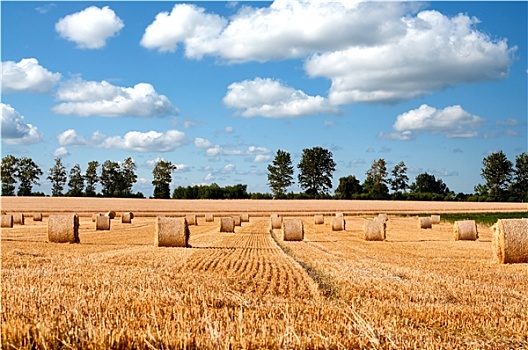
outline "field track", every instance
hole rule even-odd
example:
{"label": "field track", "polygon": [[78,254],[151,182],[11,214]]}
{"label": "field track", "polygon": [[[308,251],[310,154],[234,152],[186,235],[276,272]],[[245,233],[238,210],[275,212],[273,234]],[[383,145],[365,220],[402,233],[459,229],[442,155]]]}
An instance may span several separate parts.
{"label": "field track", "polygon": [[[491,228],[479,224],[479,241],[454,241],[451,223],[443,221],[429,230],[418,229],[414,213],[472,211],[526,211],[526,205],[487,203],[421,203],[412,210],[407,202],[273,201],[178,201],[84,199],[58,204],[54,198],[34,199],[35,208],[15,200],[2,203],[2,210],[32,212],[53,213],[82,211],[79,230],[80,244],[53,244],[47,242],[47,214],[41,223],[27,217],[26,224],[2,230],[2,311],[2,348],[87,348],[108,349],[197,348],[240,349],[245,348],[294,349],[317,348],[350,349],[396,349],[409,348],[432,349],[528,349],[528,264],[499,265],[491,254]],[[155,215],[157,208],[169,215],[198,213],[198,226],[190,226],[189,248],[159,248],[154,246]],[[279,232],[272,236],[269,230],[271,212],[285,213],[303,220],[306,235],[303,242],[283,242]],[[386,242],[365,242],[362,237],[362,225],[388,204],[411,216],[389,215]],[[250,221],[235,229],[235,233],[218,233],[218,214],[214,222],[206,223],[203,213],[236,212],[250,212]],[[90,216],[92,212],[103,212],[111,209],[119,212],[109,231],[96,231]],[[332,232],[329,214],[334,211],[345,212],[346,231]],[[139,213],[131,224],[122,224],[119,216],[124,210]],[[324,225],[314,225],[313,212],[327,212]]]}

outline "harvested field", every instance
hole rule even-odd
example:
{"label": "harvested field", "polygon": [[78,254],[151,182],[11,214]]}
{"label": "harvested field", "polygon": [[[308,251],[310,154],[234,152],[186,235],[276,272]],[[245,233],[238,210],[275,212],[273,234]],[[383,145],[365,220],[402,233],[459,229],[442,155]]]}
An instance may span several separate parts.
{"label": "harvested field", "polygon": [[[270,213],[260,207],[260,202],[249,201],[251,213],[266,213],[255,216],[231,233],[218,233],[218,223],[205,221],[205,207],[186,205],[188,212],[174,212],[174,216],[183,216],[189,212],[198,213],[198,225],[190,227],[189,248],[160,248],[152,245],[157,218],[140,213],[155,213],[157,209],[131,205],[132,200],[121,207],[118,201],[111,203],[118,215],[127,210],[135,213],[132,223],[112,222],[112,233],[96,231],[90,213],[106,209],[104,204],[94,204],[80,220],[80,244],[51,244],[46,242],[48,214],[57,208],[8,207],[2,201],[3,211],[44,212],[43,221],[2,229],[2,298],[1,302],[2,348],[183,348],[370,348],[390,349],[417,348],[511,349],[528,347],[528,315],[525,311],[528,300],[528,264],[498,264],[491,250],[491,228],[480,225],[478,241],[453,241],[453,223],[443,222],[426,231],[416,226],[417,214],[405,217],[389,214],[386,242],[363,241],[363,222],[375,213],[389,210],[372,207],[372,213],[351,215],[354,210],[345,208],[346,230],[333,232],[330,224],[315,225],[313,215],[324,211],[321,207],[296,216],[284,216],[303,220],[305,236],[303,242],[284,242],[280,236],[269,234]],[[204,201],[203,205],[216,213],[231,210],[225,201]],[[75,203],[66,203],[57,213],[75,209]],[[241,201],[248,211],[248,201]]]}

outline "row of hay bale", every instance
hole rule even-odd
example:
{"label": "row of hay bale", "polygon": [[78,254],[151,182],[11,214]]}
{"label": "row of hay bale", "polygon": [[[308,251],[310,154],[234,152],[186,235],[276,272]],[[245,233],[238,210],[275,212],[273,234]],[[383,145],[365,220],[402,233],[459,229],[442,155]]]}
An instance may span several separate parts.
{"label": "row of hay bale", "polygon": [[431,216],[422,217],[418,217],[418,228],[423,229],[432,229],[432,225],[435,224],[439,224],[441,219],[440,215],[429,215]]}
{"label": "row of hay bale", "polygon": [[[1,222],[0,226],[3,228],[12,228],[15,224],[18,225],[25,225],[25,214],[21,213],[8,214],[4,212],[2,212],[1,217]],[[37,222],[38,221],[42,221],[42,213],[34,213],[32,217],[33,217],[33,221]]]}
{"label": "row of hay bale", "polygon": [[[115,211],[109,211],[104,214],[100,213],[96,213],[92,215],[92,222],[95,222],[95,230],[110,230],[111,224],[111,220],[115,219],[116,215]],[[134,214],[131,212],[124,212],[121,216],[121,222],[125,224],[131,224],[134,217]]]}

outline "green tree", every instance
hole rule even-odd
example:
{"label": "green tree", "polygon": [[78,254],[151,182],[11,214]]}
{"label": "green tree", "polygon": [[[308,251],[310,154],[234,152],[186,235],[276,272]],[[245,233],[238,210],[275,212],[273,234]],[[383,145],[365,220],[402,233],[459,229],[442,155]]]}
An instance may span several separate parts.
{"label": "green tree", "polygon": [[314,147],[310,149],[304,149],[300,163],[298,165],[299,172],[298,179],[301,188],[305,190],[305,193],[311,197],[316,197],[327,194],[329,189],[332,188],[332,179],[336,164],[333,159],[332,153],[328,150],[321,147]]}
{"label": "green tree", "polygon": [[153,170],[153,179],[152,184],[154,188],[153,198],[162,198],[166,199],[170,198],[170,184],[172,180],[172,173],[178,168],[169,161],[159,160],[156,164]]}
{"label": "green tree", "polygon": [[363,191],[368,193],[369,197],[373,199],[382,199],[388,197],[389,190],[387,186],[388,181],[387,178],[388,174],[386,166],[386,161],[382,158],[373,162],[370,169],[366,173],[366,178],[363,185]]}
{"label": "green tree", "polygon": [[513,180],[511,190],[514,195],[516,200],[524,202],[528,200],[528,153],[524,152],[516,157],[515,163],[515,167],[513,171]]}
{"label": "green tree", "polygon": [[286,193],[286,189],[293,184],[293,172],[294,172],[290,153],[279,149],[276,154],[272,164],[269,164],[267,168],[268,172],[268,182],[271,190],[275,198],[283,198]]}
{"label": "green tree", "polygon": [[120,196],[124,197],[128,197],[132,196],[132,189],[133,185],[137,182],[137,176],[135,173],[137,167],[136,166],[134,161],[131,157],[127,157],[123,162],[120,167],[121,177],[122,181],[121,182],[121,187],[119,188],[120,192]]}
{"label": "green tree", "polygon": [[483,159],[483,166],[481,176],[485,179],[487,188],[489,189],[489,198],[493,201],[502,201],[506,199],[508,194],[508,187],[512,178],[513,166],[512,162],[508,160],[506,156],[502,151],[498,151],[491,154]]}
{"label": "green tree", "polygon": [[63,194],[64,187],[66,183],[67,179],[66,170],[65,166],[62,164],[62,160],[60,157],[55,159],[55,165],[49,169],[49,174],[47,178],[52,184],[52,196],[62,196]]}
{"label": "green tree", "polygon": [[1,170],[2,192],[2,196],[15,196],[15,185],[17,181],[16,177],[17,169],[18,159],[12,155],[7,155],[2,159]]}
{"label": "green tree", "polygon": [[79,164],[76,164],[75,166],[71,168],[69,175],[69,179],[68,184],[69,190],[67,193],[68,196],[77,197],[82,196],[84,188],[84,177],[82,176],[81,169]]}
{"label": "green tree", "polygon": [[96,196],[96,186],[98,182],[99,184],[100,179],[97,170],[100,164],[96,161],[89,161],[88,166],[84,176],[86,183],[85,193],[87,197],[92,197]]}
{"label": "green tree", "polygon": [[102,164],[100,182],[102,186],[102,195],[106,197],[120,197],[119,184],[122,180],[121,177],[121,173],[119,163],[107,160]]}
{"label": "green tree", "polygon": [[450,191],[446,184],[440,179],[437,180],[434,175],[429,174],[426,172],[416,176],[415,181],[411,185],[409,190],[413,193],[429,193],[434,194],[447,195]]}
{"label": "green tree", "polygon": [[354,194],[360,194],[362,191],[362,186],[357,178],[351,175],[344,177],[339,178],[339,184],[335,191],[335,197],[339,199],[352,199]]}
{"label": "green tree", "polygon": [[18,196],[28,196],[32,195],[32,189],[33,185],[39,185],[39,178],[43,173],[39,166],[30,158],[25,157],[18,160],[17,165],[17,171],[15,176],[19,181],[19,185],[17,193]]}
{"label": "green tree", "polygon": [[390,181],[391,189],[397,193],[402,191],[405,192],[408,187],[408,182],[409,178],[406,174],[407,168],[404,162],[402,161],[395,166],[391,172],[392,177]]}

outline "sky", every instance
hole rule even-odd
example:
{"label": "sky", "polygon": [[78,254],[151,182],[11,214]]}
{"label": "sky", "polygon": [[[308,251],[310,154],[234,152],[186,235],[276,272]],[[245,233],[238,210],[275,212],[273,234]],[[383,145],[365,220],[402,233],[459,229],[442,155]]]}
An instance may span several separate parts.
{"label": "sky", "polygon": [[[474,186],[485,181],[480,177],[483,159],[492,152],[503,151],[511,161],[527,150],[527,31],[527,2],[386,2],[281,0],[272,2],[145,2],[139,1],[53,2],[1,1],[2,121],[1,156],[32,157],[44,173],[34,191],[52,192],[46,177],[58,156],[68,170],[78,163],[84,173],[89,161],[121,161],[131,156],[136,163],[138,180],[133,189],[152,196],[152,169],[161,158],[176,165],[171,187],[217,183],[221,186],[247,183],[249,192],[271,192],[267,182],[267,169],[278,149],[291,153],[296,178],[303,149],[319,146],[330,150],[336,163],[332,193],[342,176],[355,175],[361,182],[373,162],[383,157],[389,172],[402,160],[407,167],[410,184],[418,174],[426,172],[444,181],[453,192],[472,193]],[[300,192],[298,181],[288,190]]]}

